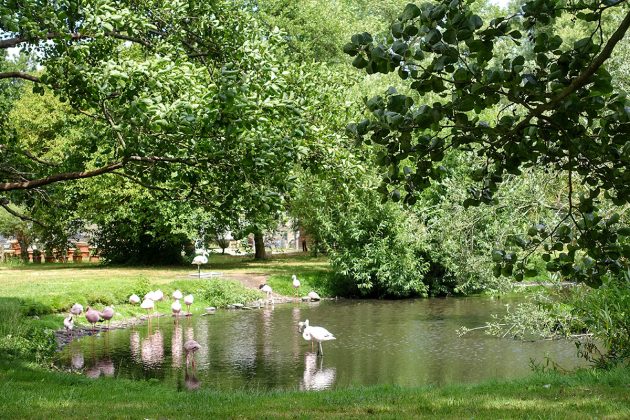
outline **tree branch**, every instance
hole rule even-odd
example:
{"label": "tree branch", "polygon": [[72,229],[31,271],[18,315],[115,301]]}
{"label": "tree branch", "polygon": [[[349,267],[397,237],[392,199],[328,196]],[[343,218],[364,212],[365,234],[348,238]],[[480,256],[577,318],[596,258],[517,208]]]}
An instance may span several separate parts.
{"label": "tree branch", "polygon": [[9,207],[9,200],[3,197],[1,198],[0,199],[0,206],[4,208],[7,212],[16,217],[22,220],[29,221],[39,225],[40,226],[44,228],[48,227],[47,226],[37,220],[30,217],[17,212]]}
{"label": "tree branch", "polygon": [[[22,43],[31,41],[52,40],[50,39],[69,37],[73,40],[78,40],[88,38],[94,38],[95,34],[69,33],[64,34],[60,33],[55,33],[51,32],[40,38],[30,39],[22,36],[1,40],[0,41],[0,49],[6,49],[15,47]],[[137,43],[147,47],[151,46],[150,42],[147,41],[140,38],[133,37],[113,31],[106,31],[104,35],[118,39]]]}
{"label": "tree branch", "polygon": [[528,124],[531,119],[540,115],[544,112],[553,108],[566,97],[589,83],[590,79],[610,56],[618,42],[623,39],[626,32],[630,26],[630,12],[628,12],[621,24],[609,39],[607,43],[600,53],[584,71],[569,84],[564,90],[547,102],[537,107],[529,114],[514,128],[513,133],[518,133]]}
{"label": "tree branch", "polygon": [[20,182],[0,183],[0,191],[24,190],[31,189],[51,184],[56,182],[74,180],[93,177],[96,176],[111,172],[124,166],[124,162],[117,162],[91,171],[76,172],[69,172],[61,173],[38,179]]}
{"label": "tree branch", "polygon": [[18,78],[27,80],[38,83],[41,83],[41,81],[38,77],[22,72],[4,72],[0,73],[0,79]]}

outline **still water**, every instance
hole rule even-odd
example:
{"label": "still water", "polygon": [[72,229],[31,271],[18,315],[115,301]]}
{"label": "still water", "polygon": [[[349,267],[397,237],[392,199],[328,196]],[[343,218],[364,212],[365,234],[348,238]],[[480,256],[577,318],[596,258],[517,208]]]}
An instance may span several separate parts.
{"label": "still water", "polygon": [[[57,364],[64,368],[81,371],[89,377],[110,376],[163,381],[179,388],[248,389],[285,389],[318,390],[354,385],[393,384],[416,386],[429,384],[470,383],[492,378],[513,378],[528,375],[530,358],[543,363],[546,355],[566,369],[582,364],[575,354],[575,347],[570,341],[548,341],[526,342],[490,337],[478,331],[459,338],[455,332],[460,326],[474,327],[484,325],[492,313],[505,313],[505,301],[486,298],[449,298],[394,301],[369,301],[355,300],[331,302],[285,304],[254,310],[222,310],[213,315],[175,320],[168,316],[125,330],[114,330],[75,340],[58,354]],[[324,357],[316,357],[316,350],[297,333],[297,322],[308,318],[311,325],[323,326],[336,336],[337,340],[323,343]],[[186,368],[186,356],[182,346],[190,338],[202,344],[195,356],[196,369]]]}

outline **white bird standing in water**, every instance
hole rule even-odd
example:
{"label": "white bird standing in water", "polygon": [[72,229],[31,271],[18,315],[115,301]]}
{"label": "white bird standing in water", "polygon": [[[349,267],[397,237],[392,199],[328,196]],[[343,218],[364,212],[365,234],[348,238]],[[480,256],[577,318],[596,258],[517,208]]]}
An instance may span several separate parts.
{"label": "white bird standing in water", "polygon": [[97,310],[93,309],[88,306],[86,309],[85,316],[88,322],[92,324],[92,331],[96,330],[95,329],[95,323],[101,321],[101,317],[99,312]]}
{"label": "white bird standing in water", "polygon": [[337,339],[329,331],[322,327],[309,325],[309,321],[308,319],[303,322],[299,322],[298,327],[298,332],[302,332],[303,338],[308,341],[314,341],[318,342],[318,353],[316,354],[323,356],[322,341],[328,341]]}
{"label": "white bird standing in water", "polygon": [[267,297],[267,302],[265,303],[269,302],[270,299],[273,306],[274,302],[272,292],[272,288],[267,284],[262,284],[264,285],[260,285],[259,288],[262,292],[266,293]]}
{"label": "white bird standing in water", "polygon": [[187,295],[183,298],[184,302],[187,306],[188,307],[188,311],[187,316],[191,316],[190,307],[193,304],[194,300],[193,296],[194,295],[191,294]]}
{"label": "white bird standing in water", "polygon": [[145,298],[141,304],[141,308],[147,310],[147,317],[150,317],[149,312],[149,311],[154,309],[154,303],[152,299],[148,298],[145,297]]}
{"label": "white bird standing in water", "polygon": [[141,301],[138,295],[134,294],[132,294],[129,298],[129,303],[133,305],[139,304]]}
{"label": "white bird standing in water", "polygon": [[184,345],[184,348],[186,352],[186,363],[187,367],[190,362],[191,359],[192,361],[192,366],[194,370],[195,366],[194,353],[201,348],[200,344],[194,340],[190,339],[192,340],[188,340]]}
{"label": "white bird standing in water", "polygon": [[178,289],[172,293],[172,297],[177,300],[184,298],[182,292]]}
{"label": "white bird standing in water", "polygon": [[171,306],[172,312],[175,317],[178,317],[181,311],[182,307],[180,301],[179,303],[179,299],[176,299],[172,304]]}
{"label": "white bird standing in water", "polygon": [[153,300],[155,304],[155,308],[159,315],[159,310],[157,307],[157,303],[163,300],[164,296],[163,292],[159,289],[154,292],[153,293]]}
{"label": "white bird standing in water", "polygon": [[298,290],[301,284],[299,280],[299,278],[298,280],[295,274],[293,275],[292,276],[292,284],[295,289],[296,298],[298,295]]}
{"label": "white bird standing in water", "polygon": [[106,322],[107,320],[107,327],[109,330],[110,326],[110,322],[113,317],[115,313],[113,307],[105,307],[103,311],[99,314]]}

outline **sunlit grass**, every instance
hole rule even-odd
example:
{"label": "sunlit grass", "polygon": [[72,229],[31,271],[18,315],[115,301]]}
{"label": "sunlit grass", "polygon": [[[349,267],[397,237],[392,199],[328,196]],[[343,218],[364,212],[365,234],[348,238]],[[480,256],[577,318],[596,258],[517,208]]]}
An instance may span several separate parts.
{"label": "sunlit grass", "polygon": [[477,385],[455,385],[439,388],[433,387],[405,388],[393,385],[352,388],[321,392],[277,391],[241,391],[221,392],[206,388],[193,392],[179,391],[158,382],[108,378],[94,380],[78,375],[50,372],[24,364],[8,364],[0,362],[0,403],[3,418],[57,418],[68,417],[89,418],[96,417],[119,418],[251,418],[304,417],[309,418],[342,417],[356,418],[370,415],[385,418],[602,418],[621,419],[630,417],[630,395],[628,391],[630,372],[627,368],[604,372],[580,372],[570,375],[538,374],[526,379],[501,382],[493,381]]}

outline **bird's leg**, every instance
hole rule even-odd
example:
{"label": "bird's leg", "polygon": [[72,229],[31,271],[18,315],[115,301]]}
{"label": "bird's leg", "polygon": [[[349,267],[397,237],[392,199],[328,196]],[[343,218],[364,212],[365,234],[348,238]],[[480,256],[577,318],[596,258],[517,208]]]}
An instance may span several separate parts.
{"label": "bird's leg", "polygon": [[324,356],[323,355],[323,351],[321,342],[317,343],[319,344],[318,355]]}

